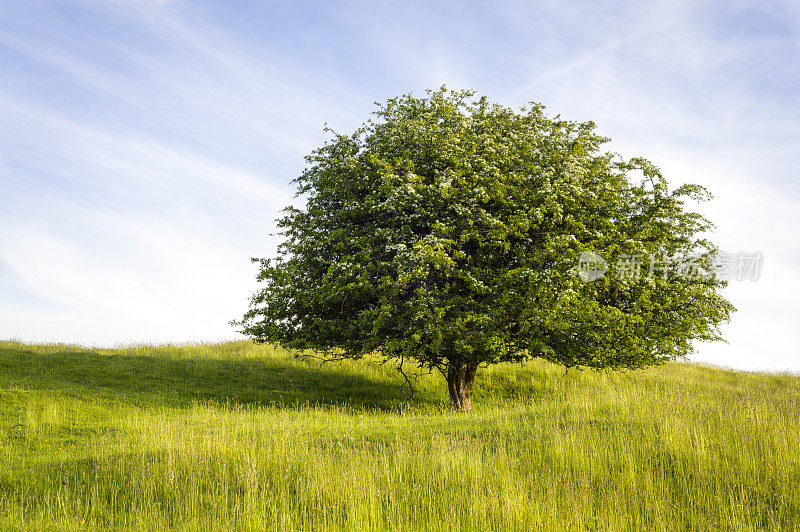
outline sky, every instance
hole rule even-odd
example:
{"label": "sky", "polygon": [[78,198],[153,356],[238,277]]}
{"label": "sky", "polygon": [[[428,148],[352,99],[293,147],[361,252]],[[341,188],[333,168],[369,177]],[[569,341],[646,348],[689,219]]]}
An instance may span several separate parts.
{"label": "sky", "polygon": [[274,220],[295,195],[291,182],[304,168],[304,156],[325,141],[324,125],[348,133],[368,119],[376,101],[433,88],[473,89],[494,101],[517,108],[531,101],[543,103],[550,114],[573,120],[594,120],[600,133],[612,139],[607,148],[625,157],[644,156],[656,164],[673,185],[690,182],[706,185],[716,197],[701,209],[717,226],[712,238],[723,250],[763,253],[759,280],[732,282],[724,293],[739,310],[723,329],[729,343],[700,344],[693,360],[745,370],[800,372],[800,63],[800,5],[796,2],[615,1],[557,2],[254,2],[224,1],[0,0],[0,338],[113,346],[132,343],[211,341],[239,337],[228,321],[240,317],[257,286],[250,258],[275,255]]}

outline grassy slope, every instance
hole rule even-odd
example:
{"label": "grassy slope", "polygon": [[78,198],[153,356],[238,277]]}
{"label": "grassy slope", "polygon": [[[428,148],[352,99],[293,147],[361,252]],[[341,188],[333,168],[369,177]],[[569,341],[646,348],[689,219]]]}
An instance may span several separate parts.
{"label": "grassy slope", "polygon": [[432,375],[419,379],[416,402],[404,410],[400,376],[390,368],[363,363],[316,364],[296,361],[283,351],[244,342],[186,347],[141,347],[107,350],[0,342],[0,529],[149,528],[201,529],[420,528],[449,530],[498,528],[569,529],[787,529],[800,525],[800,378],[737,373],[686,364],[673,364],[636,373],[568,372],[542,362],[479,371],[475,415],[457,415],[446,411],[442,378]]}

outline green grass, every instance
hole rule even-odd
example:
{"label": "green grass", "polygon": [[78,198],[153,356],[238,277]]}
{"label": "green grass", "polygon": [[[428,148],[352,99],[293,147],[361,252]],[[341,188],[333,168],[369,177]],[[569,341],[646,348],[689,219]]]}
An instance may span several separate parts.
{"label": "green grass", "polygon": [[634,373],[569,371],[541,362],[481,370],[476,380],[474,415],[448,412],[443,381],[437,374],[419,377],[416,401],[405,407],[401,377],[390,367],[365,362],[326,364],[298,361],[282,350],[241,342],[216,345],[141,347],[106,350],[0,341],[0,530],[148,529],[157,530],[422,529],[445,530],[515,529],[624,530],[792,529],[800,527],[800,377],[748,374],[678,363]]}

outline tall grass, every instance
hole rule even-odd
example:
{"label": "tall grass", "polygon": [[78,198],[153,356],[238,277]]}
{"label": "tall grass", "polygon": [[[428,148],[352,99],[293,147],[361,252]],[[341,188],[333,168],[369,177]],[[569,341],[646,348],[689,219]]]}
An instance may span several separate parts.
{"label": "tall grass", "polygon": [[406,406],[401,377],[390,367],[354,361],[327,365],[298,361],[282,350],[240,342],[215,345],[140,347],[110,350],[0,342],[0,529],[39,530],[107,529],[246,530],[332,529],[577,529],[628,530],[787,529],[800,527],[800,377],[748,374],[678,363],[634,373],[569,371],[541,362],[481,370],[475,383],[475,414],[453,414],[447,409],[444,384],[437,375],[418,375],[416,400]]}

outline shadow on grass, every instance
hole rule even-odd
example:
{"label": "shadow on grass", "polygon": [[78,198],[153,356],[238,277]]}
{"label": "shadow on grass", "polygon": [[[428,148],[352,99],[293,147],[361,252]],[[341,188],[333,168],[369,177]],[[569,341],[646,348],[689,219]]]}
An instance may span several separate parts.
{"label": "shadow on grass", "polygon": [[[70,396],[122,401],[144,405],[188,406],[199,401],[211,401],[233,405],[273,406],[294,408],[307,404],[333,405],[382,410],[395,408],[407,399],[407,391],[399,380],[376,371],[374,378],[358,374],[346,367],[310,361],[299,361],[287,355],[271,357],[228,360],[213,358],[177,358],[166,356],[135,355],[113,351],[54,347],[50,350],[37,351],[22,344],[0,345],[0,386],[55,391]],[[435,400],[416,395],[416,403],[427,403]]]}

